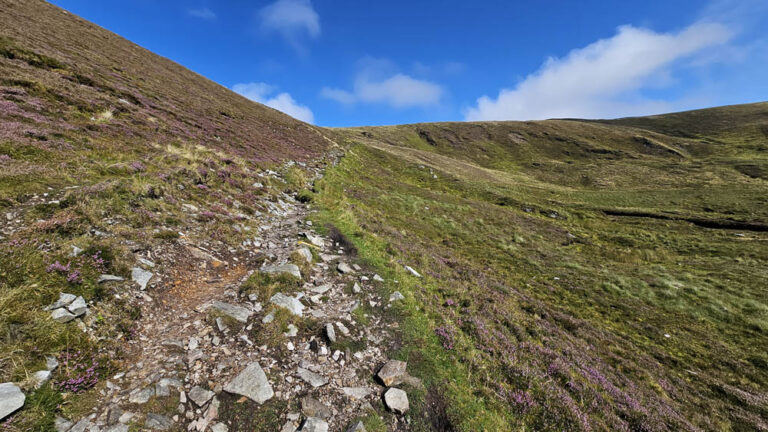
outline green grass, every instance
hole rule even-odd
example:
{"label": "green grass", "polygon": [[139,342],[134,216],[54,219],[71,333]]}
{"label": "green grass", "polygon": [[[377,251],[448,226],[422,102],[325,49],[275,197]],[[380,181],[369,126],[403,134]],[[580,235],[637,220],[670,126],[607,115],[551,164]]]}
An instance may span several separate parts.
{"label": "green grass", "polygon": [[[763,285],[768,254],[766,233],[702,228],[685,220],[766,222],[765,182],[737,171],[732,155],[752,147],[730,134],[728,145],[707,149],[686,139],[665,137],[653,132],[560,121],[529,124],[439,124],[367,129],[367,137],[356,129],[340,131],[338,139],[349,146],[346,156],[317,185],[318,225],[332,224],[354,243],[362,260],[381,274],[400,280],[395,287],[407,296],[399,311],[403,345],[394,355],[409,361],[428,385],[449,398],[451,423],[459,430],[560,430],[637,428],[655,430],[704,428],[740,430],[753,428],[768,413],[759,401],[768,385],[766,338],[768,311]],[[675,216],[672,220],[610,216],[602,210],[627,209]],[[648,136],[677,150],[648,152],[637,136]],[[452,336],[453,349],[444,349],[433,331],[440,326]],[[425,279],[414,279],[401,270],[406,263],[423,273]],[[607,151],[576,153],[582,140]],[[413,133],[413,128],[426,132],[432,143]],[[414,413],[414,421],[431,417]],[[545,143],[541,131],[550,133]]]}

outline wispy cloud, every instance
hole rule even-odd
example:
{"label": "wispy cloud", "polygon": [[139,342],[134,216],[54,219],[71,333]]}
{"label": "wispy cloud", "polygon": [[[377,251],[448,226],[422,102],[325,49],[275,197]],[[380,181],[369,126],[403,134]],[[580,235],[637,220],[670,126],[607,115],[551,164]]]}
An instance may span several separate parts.
{"label": "wispy cloud", "polygon": [[333,100],[345,105],[351,105],[357,103],[373,103],[384,104],[394,108],[427,107],[440,104],[445,92],[441,85],[425,80],[417,79],[404,73],[395,72],[395,68],[389,61],[371,58],[362,60],[351,90],[347,90],[326,87],[321,90],[321,97]]}
{"label": "wispy cloud", "polygon": [[311,38],[317,38],[321,32],[321,28],[319,16],[313,7],[310,0],[278,0],[260,10],[261,26],[264,31],[273,31],[282,35],[290,45],[301,51],[301,38],[307,36]]}
{"label": "wispy cloud", "polygon": [[277,87],[261,82],[235,84],[232,89],[236,92],[247,98],[256,102],[261,103],[289,115],[299,120],[309,123],[314,123],[314,115],[310,108],[295,101],[289,93],[285,92],[277,93]]}
{"label": "wispy cloud", "polygon": [[218,17],[210,8],[204,7],[205,8],[190,9],[186,11],[191,16],[202,19],[207,20],[214,20]]}
{"label": "wispy cloud", "polygon": [[496,98],[485,96],[478,99],[476,105],[465,110],[465,120],[521,120],[560,117],[584,117],[589,118],[612,117],[653,113],[673,108],[669,101],[641,98],[636,93],[641,89],[656,86],[663,86],[665,82],[670,82],[671,68],[682,60],[702,52],[707,48],[726,43],[732,37],[732,31],[724,25],[710,22],[698,22],[677,33],[658,33],[648,29],[629,26],[619,27],[616,35],[610,38],[597,41],[583,48],[573,50],[564,58],[549,58],[537,72],[529,75],[513,89],[502,89]]}

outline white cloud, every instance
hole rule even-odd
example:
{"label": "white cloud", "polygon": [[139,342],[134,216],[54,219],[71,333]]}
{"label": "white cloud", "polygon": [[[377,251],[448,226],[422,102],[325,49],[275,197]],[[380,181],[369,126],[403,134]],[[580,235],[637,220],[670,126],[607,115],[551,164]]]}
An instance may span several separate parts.
{"label": "white cloud", "polygon": [[280,111],[302,121],[309,123],[314,123],[314,114],[307,106],[299,104],[289,93],[282,92],[272,96],[276,91],[276,87],[262,82],[256,82],[252,83],[243,83],[235,84],[232,88],[234,91],[249,99]]}
{"label": "white cloud", "polygon": [[359,102],[364,103],[376,103],[385,104],[395,108],[426,107],[438,105],[444,96],[444,89],[439,85],[430,81],[417,79],[405,74],[393,72],[395,66],[386,60],[367,58],[360,61],[361,68],[354,81],[352,91],[326,87],[322,89],[320,95],[328,99],[334,100],[342,104],[351,105]]}
{"label": "white cloud", "polygon": [[726,43],[733,34],[722,24],[700,22],[690,26],[678,33],[659,33],[646,29],[629,26],[619,27],[617,34],[608,39],[599,40],[583,48],[573,50],[563,58],[549,58],[538,71],[528,76],[513,89],[502,89],[495,99],[485,96],[478,99],[476,106],[465,109],[465,120],[523,120],[565,117],[605,118],[644,114],[668,110],[674,104],[661,100],[640,99],[635,93],[650,86],[658,87],[671,80],[670,67],[675,63],[707,48]]}
{"label": "white cloud", "polygon": [[261,9],[260,13],[262,29],[269,31],[277,31],[293,45],[298,48],[298,38],[305,34],[313,38],[319,37],[321,30],[319,16],[313,7],[310,0],[277,0],[277,1]]}
{"label": "white cloud", "polygon": [[190,9],[186,12],[190,15],[194,17],[203,19],[208,20],[212,20],[216,19],[217,15],[209,8],[205,7],[206,8],[194,9]]}

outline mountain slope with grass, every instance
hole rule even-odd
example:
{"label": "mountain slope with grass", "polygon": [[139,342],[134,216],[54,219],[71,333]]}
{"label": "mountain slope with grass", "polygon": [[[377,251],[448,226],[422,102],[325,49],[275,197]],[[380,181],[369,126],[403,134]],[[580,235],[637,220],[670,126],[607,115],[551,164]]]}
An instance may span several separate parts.
{"label": "mountain slope with grass", "polygon": [[762,103],[638,118],[598,121],[566,119],[531,122],[443,123],[337,129],[316,128],[246,99],[174,63],[43,1],[0,0],[0,384],[0,429],[6,431],[283,430],[381,431],[630,430],[768,430],[768,265],[768,104]]}
{"label": "mountain slope with grass", "polygon": [[[767,232],[768,104],[762,103],[643,118],[608,121],[555,120],[531,122],[446,123],[337,130],[348,152],[318,185],[321,221],[335,224],[356,243],[363,256],[384,268],[397,268],[406,301],[405,343],[399,354],[426,376],[433,393],[421,401],[427,423],[433,418],[458,430],[766,430],[768,386],[766,267],[768,236]],[[424,278],[409,277],[404,265],[414,267]],[[430,413],[433,405],[450,409]]]}

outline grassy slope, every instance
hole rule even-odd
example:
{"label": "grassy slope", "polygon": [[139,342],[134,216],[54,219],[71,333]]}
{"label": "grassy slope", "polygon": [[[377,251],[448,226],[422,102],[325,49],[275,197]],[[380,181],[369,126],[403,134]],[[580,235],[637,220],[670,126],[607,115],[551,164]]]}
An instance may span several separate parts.
{"label": "grassy slope", "polygon": [[[45,356],[78,355],[103,378],[117,371],[125,341],[133,337],[134,320],[141,314],[131,298],[116,298],[120,284],[97,285],[98,274],[105,272],[130,277],[129,267],[135,265],[134,250],[182,247],[180,242],[206,245],[213,251],[239,250],[249,228],[257,228],[251,217],[282,191],[297,193],[306,179],[297,167],[280,168],[288,160],[316,161],[328,146],[317,129],[269,108],[254,103],[186,69],[41,0],[0,0],[0,271],[0,382],[22,382],[45,364]],[[62,393],[57,384],[37,390],[27,389],[27,402],[24,409],[0,426],[4,431],[51,430],[55,414],[75,418],[86,414],[104,381],[100,380],[96,388]],[[63,325],[53,322],[42,308],[57,299],[59,291],[83,295],[92,305],[87,319],[88,335],[74,323]],[[285,183],[260,177],[259,172],[268,167],[282,172]],[[55,380],[77,379],[86,373],[62,367]],[[79,257],[70,256],[73,245],[86,250]],[[59,261],[67,270],[48,267]],[[252,187],[256,181],[265,184],[264,188]]]}
{"label": "grassy slope", "polygon": [[527,429],[532,430],[696,430],[765,430],[768,383],[768,300],[765,288],[768,235],[764,232],[706,228],[681,220],[610,216],[602,210],[619,210],[707,221],[715,226],[735,220],[763,227],[768,220],[766,190],[768,103],[611,122],[553,121],[517,123],[431,124],[339,130],[339,138],[350,150],[318,187],[322,221],[335,224],[359,244],[364,258],[383,268],[400,269],[407,263],[427,276],[421,281],[398,272],[402,283],[391,288],[403,290],[410,300],[404,314],[406,344],[398,354],[411,360],[439,392],[449,396],[453,426],[467,430]]}

